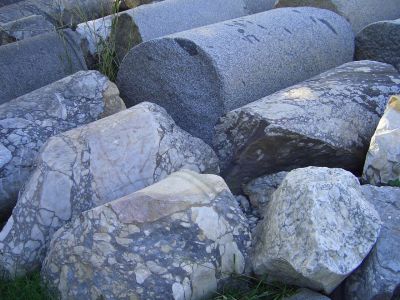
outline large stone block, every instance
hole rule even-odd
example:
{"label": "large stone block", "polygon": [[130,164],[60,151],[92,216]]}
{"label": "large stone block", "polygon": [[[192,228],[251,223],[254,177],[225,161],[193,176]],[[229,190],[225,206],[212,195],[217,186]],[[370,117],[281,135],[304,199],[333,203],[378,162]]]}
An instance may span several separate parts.
{"label": "large stone block", "polygon": [[368,59],[392,64],[400,72],[400,19],[390,21],[383,21],[374,23],[366,27],[357,34],[356,39],[356,48],[355,57],[359,60]]}
{"label": "large stone block", "polygon": [[152,103],[143,103],[134,107],[111,116],[52,137],[42,148],[36,163],[36,167],[21,193],[11,216],[0,234],[0,271],[7,276],[19,276],[40,266],[46,252],[49,240],[54,232],[66,223],[84,211],[119,198],[148,186],[183,168],[206,173],[215,173],[219,171],[218,160],[212,149],[201,140],[193,137],[178,127],[164,109]]}
{"label": "large stone block", "polygon": [[0,105],[0,155],[1,159],[0,166],[0,219],[8,216],[16,201],[20,189],[27,180],[41,146],[52,136],[71,129],[97,120],[123,110],[125,106],[115,85],[108,80],[105,76],[96,71],[81,71],[63,79],[6,103]]}
{"label": "large stone block", "polygon": [[275,7],[286,7],[309,6],[317,7],[331,10],[345,17],[350,23],[355,33],[357,33],[366,26],[377,21],[396,19],[400,17],[400,6],[398,0],[278,0]]}
{"label": "large stone block", "polygon": [[192,134],[201,138],[211,144],[214,125],[222,114],[288,86],[352,59],[353,51],[353,35],[347,22],[341,17],[329,11],[312,8],[301,8],[297,9],[278,9],[237,19],[227,21],[182,32],[143,43],[131,50],[122,63],[118,76],[118,86],[128,107],[149,99],[166,108],[179,125]]}
{"label": "large stone block", "polygon": [[63,227],[55,234],[43,266],[42,275],[47,285],[58,291],[62,299],[161,299],[192,300],[209,299],[232,273],[240,274],[244,272],[247,255],[247,250],[250,245],[250,235],[245,218],[238,205],[222,178],[215,175],[201,175],[187,170],[178,172],[151,186],[112,202],[82,213],[74,222]]}
{"label": "large stone block", "polygon": [[0,104],[1,104],[35,90],[74,73],[78,71],[87,69],[77,38],[77,34],[69,30],[64,30],[57,32],[52,32],[40,35],[14,43],[6,45],[0,47]]}
{"label": "large stone block", "polygon": [[370,61],[359,61],[345,64],[297,85],[291,87],[232,111],[223,116],[216,127],[214,144],[221,161],[224,177],[230,187],[236,191],[245,183],[262,175],[291,170],[299,167],[314,166],[339,167],[351,171],[357,175],[361,175],[365,157],[371,138],[384,111],[390,95],[400,93],[400,74],[392,66],[382,63]]}
{"label": "large stone block", "polygon": [[268,206],[263,220],[258,226],[253,241],[253,249],[252,261],[254,272],[258,275],[268,274],[268,279],[309,288],[329,294],[354,270],[358,267],[369,252],[377,240],[381,224],[379,216],[372,205],[366,201],[361,191],[360,185],[356,177],[344,170],[312,167],[291,171],[285,178],[280,186],[273,195],[272,199]]}
{"label": "large stone block", "polygon": [[368,182],[375,185],[388,184],[392,182],[400,182],[400,96],[394,96],[390,98],[388,105],[382,118],[379,123],[374,135],[372,137],[369,150],[367,154],[364,166],[363,178]]}
{"label": "large stone block", "polygon": [[362,187],[363,194],[368,201],[375,206],[383,222],[382,228],[377,242],[372,251],[364,261],[361,266],[346,279],[346,300],[359,300],[390,299],[394,300],[399,299],[400,295],[400,197],[400,189],[389,187],[377,187],[366,185]]}

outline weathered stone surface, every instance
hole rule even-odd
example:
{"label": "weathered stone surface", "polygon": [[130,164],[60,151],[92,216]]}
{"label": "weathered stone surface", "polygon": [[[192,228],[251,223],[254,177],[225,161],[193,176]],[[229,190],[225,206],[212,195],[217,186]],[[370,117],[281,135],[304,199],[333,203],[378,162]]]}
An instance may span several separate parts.
{"label": "weathered stone surface", "polygon": [[179,125],[192,134],[201,138],[211,144],[214,125],[222,114],[331,68],[351,60],[353,55],[354,39],[350,26],[343,18],[329,11],[312,8],[299,8],[297,9],[278,9],[194,29],[142,43],[130,51],[123,61],[118,76],[118,86],[128,106],[150,99],[165,108]]}
{"label": "weathered stone surface", "polygon": [[261,208],[266,207],[272,198],[273,194],[280,185],[288,173],[286,172],[281,172],[272,174],[260,177],[253,180],[247,184],[243,186],[243,190],[245,194],[249,197],[251,205],[256,208]]}
{"label": "weathered stone surface", "polygon": [[377,240],[381,222],[378,214],[372,205],[366,201],[361,191],[359,182],[352,174],[344,170],[312,167],[291,171],[274,194],[264,216],[264,220],[259,225],[253,241],[254,252],[252,258],[253,267],[256,275],[268,274],[270,279],[309,288],[329,294],[336,287],[358,266],[367,255]]}
{"label": "weathered stone surface", "polygon": [[63,227],[54,235],[42,269],[42,276],[49,285],[59,291],[62,299],[168,299],[208,299],[216,290],[223,280],[233,273],[240,274],[244,272],[247,255],[246,250],[250,244],[250,237],[245,218],[222,178],[215,175],[201,175],[194,172],[184,170],[175,173],[156,184],[112,202],[82,213],[74,222]]}
{"label": "weathered stone surface", "polygon": [[299,289],[299,291],[294,295],[290,297],[286,298],[283,299],[285,300],[329,300],[330,298],[321,294],[315,292],[308,289]]}
{"label": "weathered stone surface", "polygon": [[23,0],[0,0],[0,7],[16,3],[21,1]]}
{"label": "weathered stone surface", "polygon": [[362,187],[362,191],[366,199],[375,206],[383,222],[382,228],[377,242],[372,251],[359,268],[346,279],[346,299],[353,300],[393,299],[394,300],[399,299],[400,294],[395,295],[395,289],[398,289],[397,293],[400,292],[400,216],[400,189],[388,187],[377,187],[366,185]]}
{"label": "weathered stone surface", "polygon": [[16,43],[5,45],[0,47],[0,104],[1,104],[35,90],[74,73],[87,68],[77,40],[77,34],[69,30],[64,30],[59,32],[53,32],[44,34],[20,41]]}
{"label": "weathered stone surface", "polygon": [[[82,44],[87,43],[90,55],[95,57],[102,48],[102,42],[112,35],[115,40],[117,55],[120,61],[124,58],[127,52],[133,47],[138,44],[152,39],[202,26],[240,17],[272,8],[273,4],[269,1],[263,0],[231,0],[227,6],[226,0],[167,0],[149,5],[140,6],[130,10],[125,11],[117,15],[113,15],[78,25],[77,30],[81,35],[83,39]],[[114,22],[114,31],[112,28],[112,22]]]}
{"label": "weathered stone surface", "polygon": [[291,87],[232,111],[223,116],[215,128],[216,132],[214,144],[221,161],[224,177],[230,187],[235,191],[243,184],[262,175],[291,170],[299,167],[314,166],[341,167],[361,176],[365,157],[371,138],[388,101],[390,95],[400,93],[400,75],[391,65],[370,61],[359,61],[345,64],[297,85]]}
{"label": "weathered stone surface", "polygon": [[15,3],[0,8],[0,24],[11,22],[32,15],[42,15],[49,21],[55,24],[62,25],[71,25],[110,14],[112,11],[114,0],[44,0],[27,0],[23,1],[14,1]]}
{"label": "weathered stone surface", "polygon": [[45,254],[49,240],[54,232],[67,222],[84,211],[124,196],[150,185],[183,168],[187,168],[199,172],[218,173],[218,161],[216,155],[208,145],[179,128],[161,107],[150,103],[144,103],[114,115],[50,138],[41,151],[36,162],[36,167],[21,194],[10,218],[0,234],[0,269],[8,276],[21,275],[39,266]]}
{"label": "weathered stone surface", "polygon": [[400,72],[400,19],[391,21],[383,21],[374,23],[366,27],[357,34],[356,39],[356,51],[355,56],[357,60],[368,59],[392,64]]}
{"label": "weathered stone surface", "polygon": [[48,32],[55,31],[53,24],[48,21],[42,16],[32,15],[21,19],[0,25],[0,46],[10,43],[28,38]]}
{"label": "weathered stone surface", "polygon": [[392,181],[400,181],[400,96],[394,96],[390,98],[388,105],[382,118],[379,123],[374,135],[371,140],[369,151],[368,151],[364,167],[363,178],[368,182],[375,185],[388,184]]}
{"label": "weathered stone surface", "polygon": [[363,28],[368,25],[375,22],[385,20],[396,19],[400,17],[400,6],[398,0],[320,0],[278,0],[275,7],[286,7],[309,6],[317,7],[331,10],[345,17],[350,23],[355,33],[359,32]]}
{"label": "weathered stone surface", "polygon": [[54,135],[91,122],[123,110],[125,106],[115,85],[108,80],[105,76],[96,71],[80,71],[70,76],[6,103],[0,106],[0,143],[1,147],[0,156],[8,159],[3,159],[0,165],[0,220],[7,216],[15,204],[20,189],[27,180],[41,146],[46,142],[48,138]]}

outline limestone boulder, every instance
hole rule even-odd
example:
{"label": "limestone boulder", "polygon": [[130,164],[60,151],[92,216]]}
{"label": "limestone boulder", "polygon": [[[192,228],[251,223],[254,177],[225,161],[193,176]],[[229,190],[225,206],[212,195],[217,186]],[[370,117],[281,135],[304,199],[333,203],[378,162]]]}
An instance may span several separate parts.
{"label": "limestone boulder", "polygon": [[84,212],[73,222],[63,227],[54,235],[42,269],[42,276],[47,284],[58,292],[62,299],[173,299],[177,300],[194,299],[209,299],[233,273],[240,274],[244,272],[250,239],[246,221],[236,201],[222,178],[215,175],[203,175],[185,170],[174,173],[158,183],[114,201]]}
{"label": "limestone boulder", "polygon": [[60,133],[97,120],[125,109],[125,105],[120,97],[117,87],[103,75],[96,71],[81,71],[63,79],[8,102],[0,105],[0,156],[4,158],[0,162],[0,220],[4,220],[5,216],[9,217],[10,213],[17,199],[18,193],[28,178],[34,166],[36,157],[41,147],[50,137]]}
{"label": "limestone boulder", "polygon": [[10,218],[0,234],[0,268],[3,274],[11,277],[24,274],[39,267],[45,255],[50,238],[55,231],[84,211],[122,197],[150,185],[183,168],[206,173],[218,173],[218,158],[211,148],[199,139],[193,137],[178,127],[163,108],[147,102],[142,104],[89,124],[54,136],[43,146],[36,162],[36,166],[20,195]]}
{"label": "limestone boulder", "polygon": [[275,193],[265,212],[263,221],[258,225],[253,241],[253,249],[252,262],[255,273],[259,275],[268,274],[268,279],[308,288],[329,294],[353,271],[357,268],[368,254],[378,238],[381,222],[378,214],[372,205],[366,201],[361,191],[360,185],[356,177],[344,170],[312,167],[291,171],[285,178]]}
{"label": "limestone boulder", "polygon": [[364,168],[363,177],[366,181],[374,185],[389,184],[393,182],[400,182],[400,96],[393,96],[390,99],[384,114],[378,125],[374,135],[371,140],[370,147],[366,157]]}
{"label": "limestone boulder", "polygon": [[399,299],[400,295],[400,197],[400,189],[391,187],[376,187],[369,185],[362,186],[362,191],[366,199],[375,206],[383,222],[380,234],[376,244],[361,266],[347,278],[345,287],[346,300]]}

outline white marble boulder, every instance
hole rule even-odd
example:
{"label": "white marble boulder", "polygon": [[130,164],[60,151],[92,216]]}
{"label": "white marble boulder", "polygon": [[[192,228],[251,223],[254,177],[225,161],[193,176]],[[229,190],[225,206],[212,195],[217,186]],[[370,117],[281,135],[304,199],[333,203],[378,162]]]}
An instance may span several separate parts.
{"label": "white marble boulder", "polygon": [[109,81],[107,77],[96,71],[80,71],[63,79],[8,102],[0,105],[0,221],[4,216],[8,216],[15,203],[19,192],[22,186],[27,180],[32,170],[37,155],[42,145],[46,142],[48,138],[57,134],[97,120],[125,109],[124,103],[119,96],[119,92],[115,84]]}
{"label": "white marble boulder", "polygon": [[253,241],[253,248],[252,261],[254,272],[258,275],[268,274],[268,279],[308,288],[329,294],[354,270],[358,267],[369,252],[377,240],[381,224],[379,216],[372,205],[366,201],[361,191],[359,182],[355,176],[345,170],[313,167],[292,170],[285,178],[275,193],[265,212],[263,221],[258,225]]}
{"label": "white marble boulder", "polygon": [[366,157],[363,174],[363,178],[369,183],[376,185],[385,185],[397,182],[400,183],[400,96],[393,96],[390,99],[384,114],[371,140],[370,147]]}
{"label": "white marble boulder", "polygon": [[245,271],[247,250],[250,245],[250,235],[245,218],[229,189],[221,177],[214,175],[202,175],[191,171],[183,170],[173,174],[158,183],[114,201],[82,213],[76,220],[57,231],[52,240],[42,270],[42,276],[46,284],[58,292],[62,299],[158,299],[191,300],[209,299],[233,273],[240,274]]}
{"label": "white marble boulder", "polygon": [[366,199],[375,206],[383,222],[380,234],[376,244],[368,256],[363,262],[361,266],[346,279],[345,292],[345,300],[361,300],[390,299],[394,300],[399,299],[400,295],[400,197],[400,189],[391,187],[377,187],[369,185],[363,185],[362,191]]}
{"label": "white marble boulder", "polygon": [[391,95],[400,93],[400,75],[392,65],[371,61],[358,61],[348,63],[321,74],[313,78],[229,112],[221,117],[215,128],[214,145],[221,162],[222,174],[231,189],[235,192],[244,184],[263,175],[310,166],[321,166],[345,169],[361,176],[367,151],[372,137]]}
{"label": "white marble boulder", "polygon": [[36,162],[36,167],[21,193],[11,216],[0,234],[0,270],[8,277],[19,276],[39,267],[45,255],[49,241],[53,233],[66,223],[84,211],[119,198],[150,185],[183,168],[199,172],[215,173],[219,171],[218,160],[212,149],[198,138],[194,138],[178,127],[164,109],[154,104],[147,102],[111,116],[52,137],[43,147]]}

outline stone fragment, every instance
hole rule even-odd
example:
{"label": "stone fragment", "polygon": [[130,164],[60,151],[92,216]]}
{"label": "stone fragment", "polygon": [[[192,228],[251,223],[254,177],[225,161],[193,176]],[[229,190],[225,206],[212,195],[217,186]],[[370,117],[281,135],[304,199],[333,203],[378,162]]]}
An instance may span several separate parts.
{"label": "stone fragment", "polygon": [[370,24],[378,21],[396,19],[400,17],[400,6],[398,0],[322,0],[277,0],[275,7],[286,7],[309,6],[317,7],[331,10],[345,17],[351,24],[354,32],[357,33],[365,27]]}
{"label": "stone fragment", "polygon": [[331,299],[324,295],[323,295],[308,289],[306,289],[302,288],[304,289],[299,289],[296,294],[290,297],[282,299],[285,300],[329,300]]}
{"label": "stone fragment", "polygon": [[86,70],[86,65],[82,53],[78,45],[77,34],[69,30],[65,30],[57,32],[51,32],[20,41],[16,43],[5,45],[0,47],[0,104],[4,103],[56,81],[81,70]]}
{"label": "stone fragment", "polygon": [[400,96],[393,96],[390,99],[384,114],[371,140],[370,147],[366,157],[364,168],[363,177],[366,181],[374,185],[389,184],[392,182],[400,181]]}
{"label": "stone fragment", "polygon": [[[42,277],[48,285],[58,291],[61,299],[167,299],[186,300],[209,299],[229,278],[230,274],[242,274],[245,270],[245,266],[250,239],[250,235],[245,218],[234,198],[222,178],[215,175],[202,175],[185,170],[174,173],[158,183],[114,201],[84,212],[73,222],[63,227],[54,235],[42,269]],[[97,237],[105,235],[106,239]]]}
{"label": "stone fragment", "polygon": [[21,193],[12,215],[0,234],[0,273],[10,277],[22,275],[39,267],[45,255],[50,238],[55,231],[84,211],[122,197],[150,185],[183,168],[206,173],[215,173],[219,171],[218,160],[212,149],[201,140],[193,137],[178,127],[164,109],[152,103],[143,103],[114,115],[60,134],[50,138],[42,148],[31,176]]}
{"label": "stone fragment", "polygon": [[231,189],[236,192],[244,184],[263,175],[309,166],[341,167],[361,176],[365,157],[373,133],[384,111],[390,95],[400,93],[400,75],[392,66],[382,63],[370,61],[359,61],[345,64],[297,85],[291,87],[232,111],[223,116],[215,128],[214,146],[220,158],[224,177]]}
{"label": "stone fragment", "polygon": [[63,79],[8,102],[0,105],[0,192],[0,220],[7,218],[16,201],[19,192],[32,170],[37,155],[41,147],[51,136],[94,121],[123,110],[125,106],[114,83],[110,82],[105,76],[96,71],[81,71]]}
{"label": "stone fragment", "polygon": [[312,167],[291,171],[274,194],[264,216],[256,231],[253,241],[253,252],[252,261],[254,272],[258,275],[268,274],[268,279],[309,288],[329,294],[354,270],[358,267],[374,245],[378,237],[381,222],[378,214],[372,205],[366,201],[361,191],[359,182],[352,174],[344,170]]}
{"label": "stone fragment", "polygon": [[354,36],[348,23],[341,17],[329,11],[312,8],[299,8],[297,9],[277,9],[182,32],[146,42],[134,47],[125,58],[119,71],[117,83],[128,107],[149,99],[165,108],[182,128],[211,144],[214,126],[220,116],[229,111],[346,62],[352,60],[354,48]]}
{"label": "stone fragment", "polygon": [[369,185],[362,186],[362,191],[366,199],[375,206],[383,222],[382,228],[377,242],[373,249],[364,261],[361,266],[346,279],[346,299],[357,300],[390,299],[397,300],[400,296],[400,199],[400,189],[389,187],[376,187]]}
{"label": "stone fragment", "polygon": [[366,27],[357,34],[356,39],[356,48],[355,57],[359,60],[368,59],[392,64],[400,72],[400,19],[390,21],[383,21],[374,23]]}

